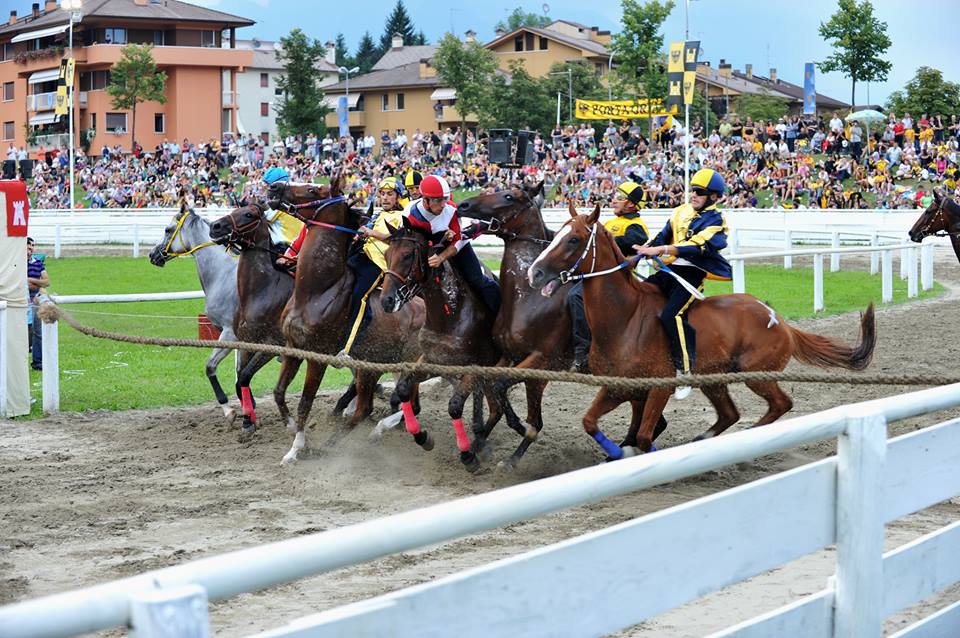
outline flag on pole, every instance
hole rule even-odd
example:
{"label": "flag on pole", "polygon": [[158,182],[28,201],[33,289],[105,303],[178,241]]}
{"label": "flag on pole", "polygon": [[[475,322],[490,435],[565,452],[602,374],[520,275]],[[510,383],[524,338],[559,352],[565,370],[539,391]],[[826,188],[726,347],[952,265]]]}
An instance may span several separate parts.
{"label": "flag on pole", "polygon": [[683,58],[684,42],[671,42],[669,49],[667,81],[668,79],[667,111],[673,113],[678,112],[683,100],[683,94],[682,87],[684,76],[684,62]]}
{"label": "flag on pole", "polygon": [[67,84],[66,80],[68,63],[67,59],[62,59],[60,66],[55,99],[55,115],[67,115],[69,110],[67,99]]}
{"label": "flag on pole", "polygon": [[816,108],[815,75],[814,63],[805,63],[804,84],[803,114],[816,114]]}
{"label": "flag on pole", "polygon": [[683,78],[683,102],[685,105],[692,104],[696,77],[697,62],[699,51],[699,41],[688,41],[684,43]]}

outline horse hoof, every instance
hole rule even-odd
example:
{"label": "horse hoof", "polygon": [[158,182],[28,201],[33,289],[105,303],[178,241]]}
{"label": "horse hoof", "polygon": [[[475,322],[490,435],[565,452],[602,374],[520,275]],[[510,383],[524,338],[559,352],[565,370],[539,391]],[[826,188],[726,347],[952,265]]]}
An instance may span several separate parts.
{"label": "horse hoof", "polygon": [[487,440],[475,439],[471,445],[471,450],[483,461],[489,461],[493,454],[493,450],[492,447]]}
{"label": "horse hoof", "polygon": [[497,469],[505,471],[512,471],[516,469],[516,461],[511,457],[501,461],[497,465]]}
{"label": "horse hoof", "polygon": [[234,423],[238,415],[235,409],[231,407],[224,405],[222,407],[225,419],[227,420],[228,425],[232,426]]}
{"label": "horse hoof", "polygon": [[474,453],[470,451],[465,451],[460,453],[460,459],[466,470],[472,474],[477,472],[480,469],[481,465],[480,461]]}
{"label": "horse hoof", "polygon": [[292,451],[286,454],[283,458],[281,462],[281,466],[290,466],[294,464],[297,459],[297,454]]}
{"label": "horse hoof", "polygon": [[623,452],[622,458],[627,458],[639,455],[641,453],[639,449],[631,446],[623,446],[621,448]]}
{"label": "horse hoof", "polygon": [[426,430],[422,430],[414,435],[414,439],[417,444],[421,446],[424,451],[431,451],[434,447],[434,442],[431,435]]}
{"label": "horse hoof", "polygon": [[237,438],[239,443],[244,443],[248,442],[253,439],[254,435],[256,431],[256,426],[252,425],[248,427],[244,425]]}

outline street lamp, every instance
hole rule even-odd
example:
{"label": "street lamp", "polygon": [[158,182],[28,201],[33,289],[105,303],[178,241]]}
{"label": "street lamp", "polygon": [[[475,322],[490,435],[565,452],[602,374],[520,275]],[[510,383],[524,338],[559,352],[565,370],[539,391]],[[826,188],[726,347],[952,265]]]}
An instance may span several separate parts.
{"label": "street lamp", "polygon": [[[74,210],[75,164],[74,117],[74,84],[72,81],[68,88],[69,146],[69,208],[72,216]],[[61,8],[69,13],[68,41],[69,45],[69,60],[73,60],[73,23],[82,21],[82,0],[61,0]]]}
{"label": "street lamp", "polygon": [[572,118],[573,107],[572,84],[572,70],[568,68],[564,71],[552,72],[548,75],[561,75],[566,74],[568,77],[568,118],[572,123],[573,117]]}
{"label": "street lamp", "polygon": [[615,53],[611,48],[608,60],[608,74],[607,78],[608,86],[608,101],[612,101],[612,63]]}
{"label": "street lamp", "polygon": [[347,115],[348,131],[349,129],[349,78],[351,74],[355,74],[359,72],[359,67],[348,68],[344,66],[338,66],[338,73],[346,75],[345,90],[347,105],[346,109],[347,111]]}

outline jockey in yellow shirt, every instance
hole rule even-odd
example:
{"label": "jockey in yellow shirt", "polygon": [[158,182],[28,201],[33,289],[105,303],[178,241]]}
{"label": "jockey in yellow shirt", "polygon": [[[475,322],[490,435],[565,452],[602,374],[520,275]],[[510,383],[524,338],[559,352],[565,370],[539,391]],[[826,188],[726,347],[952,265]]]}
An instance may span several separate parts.
{"label": "jockey in yellow shirt", "polygon": [[[274,210],[269,210],[263,215],[269,223],[269,228],[272,240],[276,243],[292,244],[304,228],[303,222],[284,211]],[[278,182],[289,182],[289,176],[286,170],[278,167],[272,167],[265,172],[263,178],[264,183],[268,185]]]}

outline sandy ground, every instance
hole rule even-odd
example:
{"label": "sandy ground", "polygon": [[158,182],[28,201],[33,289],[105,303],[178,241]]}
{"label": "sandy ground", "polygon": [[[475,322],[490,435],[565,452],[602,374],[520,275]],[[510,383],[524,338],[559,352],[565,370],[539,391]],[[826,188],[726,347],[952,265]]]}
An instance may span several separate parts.
{"label": "sandy ground", "polygon": [[[252,442],[241,445],[215,405],[161,410],[64,414],[40,420],[0,422],[0,604],[98,583],[231,550],[328,529],[588,466],[602,461],[602,454],[581,428],[580,419],[594,393],[561,383],[547,388],[545,430],[516,471],[467,474],[459,463],[445,410],[447,395],[436,390],[426,394],[422,419],[438,440],[435,450],[425,454],[398,430],[373,445],[366,437],[372,424],[364,424],[335,447],[286,469],[278,464],[291,442],[270,400],[260,400],[261,429]],[[403,554],[211,605],[211,621],[217,636],[235,636],[275,627],[292,618],[411,585],[620,522],[831,455],[835,445],[823,442],[648,490],[507,527],[421,551]],[[633,627],[621,635],[686,637],[703,635],[821,589],[834,568],[832,550],[828,549]],[[878,344],[872,372],[937,371],[956,364],[958,352],[940,338],[955,331],[960,309],[960,269],[951,253],[937,252],[937,279],[952,288],[945,298],[882,310],[878,314]],[[818,411],[846,402],[892,395],[910,388],[785,384],[795,401],[793,416]],[[688,401],[668,405],[669,428],[658,443],[673,447],[688,440],[712,423],[712,410],[696,392]],[[957,519],[960,499],[953,499],[888,526],[888,545],[895,546]],[[858,317],[851,315],[798,322],[802,328],[852,341],[856,336]],[[315,409],[307,444],[322,445],[337,422],[326,414],[334,394],[325,393]],[[956,590],[889,619],[886,629],[892,631],[958,597]],[[733,395],[744,417],[737,429],[761,416],[764,405],[743,387],[733,387]],[[501,425],[493,438],[496,460],[505,458],[518,442],[514,434]],[[605,429],[615,440],[625,432],[629,412],[623,407],[602,421]],[[956,411],[892,425],[893,436],[960,414]],[[511,398],[522,406],[522,392]]]}

